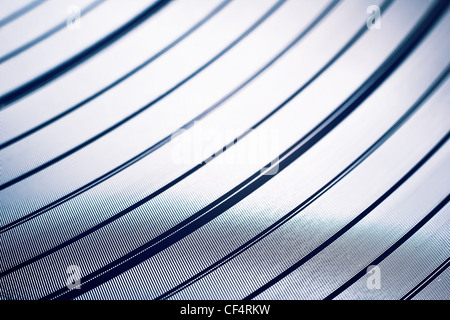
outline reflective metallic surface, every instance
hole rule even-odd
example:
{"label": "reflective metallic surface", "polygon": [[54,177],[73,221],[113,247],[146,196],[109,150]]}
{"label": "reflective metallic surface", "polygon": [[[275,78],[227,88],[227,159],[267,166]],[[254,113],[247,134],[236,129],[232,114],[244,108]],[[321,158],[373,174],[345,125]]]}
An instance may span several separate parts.
{"label": "reflective metallic surface", "polygon": [[450,155],[450,37],[450,12],[447,0],[319,0],[140,0],[14,1],[0,0],[0,108],[1,294],[3,299],[448,299]]}

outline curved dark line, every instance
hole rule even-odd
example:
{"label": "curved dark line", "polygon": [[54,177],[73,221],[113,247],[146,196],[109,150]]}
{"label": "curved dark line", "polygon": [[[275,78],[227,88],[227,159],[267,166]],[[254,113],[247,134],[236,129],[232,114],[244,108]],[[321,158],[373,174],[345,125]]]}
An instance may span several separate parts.
{"label": "curved dark line", "polygon": [[449,267],[450,263],[450,258],[448,258],[431,273],[417,285],[401,298],[400,300],[410,300],[420,292],[427,286],[436,278]]}
{"label": "curved dark line", "polygon": [[1,185],[0,190],[2,190],[47,168],[94,142],[140,114],[173,92],[201,72],[227,52],[233,47],[247,36],[261,24],[283,4],[287,0],[278,0],[271,9],[263,15],[263,16],[241,35],[205,64],[167,91],[152,101],[115,124],[82,143],[47,162],[13,179]]}
{"label": "curved dark line", "polygon": [[374,152],[398,130],[423,104],[430,96],[442,83],[450,71],[450,65],[421,96],[405,113],[399,120],[374,143],[349,165],[299,205],[254,237],[216,262],[190,278],[154,299],[156,300],[167,299],[211,273],[220,267],[259,242],[300,213],[345,177]]}
{"label": "curved dark line", "polygon": [[164,54],[190,35],[219,12],[232,1],[230,0],[224,0],[208,14],[193,26],[168,45],[139,65],[128,72],[124,75],[97,92],[73,106],[48,120],[1,144],[0,145],[0,150],[1,150],[15,143],[40,130],[73,112],[101,95],[116,86],[136,73]]}
{"label": "curved dark line", "polygon": [[[127,161],[103,175],[90,182],[70,193],[51,203],[4,226],[0,227],[0,234],[52,209],[61,204],[90,189],[103,182],[132,165],[171,141],[171,137],[175,136],[177,132],[191,128],[196,121],[200,120],[219,107],[262,73],[266,70],[297,43],[324,17],[323,13],[328,12],[329,7],[323,12],[304,30],[289,44],[265,65],[246,80],[211,106],[174,132],[162,139],[158,142]],[[352,41],[346,46],[319,71],[290,97],[292,98],[303,90],[313,81],[319,76],[346,50],[350,47],[353,42]],[[243,138],[250,131],[254,129],[280,109],[284,104],[272,111],[256,124],[246,131],[239,139]]]}
{"label": "curved dark line", "polygon": [[[308,26],[289,44],[274,57],[264,66],[253,75],[215,104],[209,109],[217,107],[241,89],[268,68],[297,43],[315,26],[337,5],[338,1],[334,1],[323,11],[318,16],[312,23]],[[71,244],[109,224],[130,212],[132,208],[127,208],[95,226],[49,250],[40,254],[9,269],[0,274],[0,278],[3,276],[13,272],[43,258]],[[134,205],[133,209],[147,202],[168,189],[190,175],[195,172],[206,164],[214,159],[221,153],[238,142],[235,140],[226,146],[202,163],[196,166],[146,197]],[[262,120],[247,130],[238,138],[239,140],[246,136],[252,129],[254,129],[281,108],[278,107]],[[152,152],[167,143],[171,141],[171,136],[168,136],[146,151]],[[186,129],[193,126],[196,118],[188,123],[179,130]],[[4,232],[18,225],[17,222],[14,226],[10,224],[6,226]],[[325,68],[324,66],[312,79],[317,78],[319,74],[323,72]],[[150,153],[144,155],[140,154],[137,161]],[[206,116],[205,112],[199,115],[199,117]],[[36,215],[28,217],[28,220],[33,219]],[[303,90],[307,85],[304,85],[300,88]],[[301,91],[297,90],[296,95]],[[331,65],[332,60],[327,65]],[[307,82],[308,85],[312,80]],[[21,220],[21,223],[26,222]],[[128,166],[131,165],[127,162]],[[112,173],[116,174],[117,172]]]}
{"label": "curved dark line", "polygon": [[423,218],[411,229],[383,253],[374,260],[365,268],[358,273],[337,289],[328,296],[323,299],[326,300],[330,300],[334,298],[341,293],[366,274],[366,270],[369,266],[378,264],[391,254],[412,236],[421,228],[447,204],[450,200],[450,194],[448,194],[438,205]]}
{"label": "curved dark line", "polygon": [[384,81],[404,60],[440,18],[449,3],[443,2],[434,3],[432,8],[413,30],[409,34],[381,66],[344,102],[324,120],[302,138],[280,155],[281,160],[272,161],[269,165],[258,171],[226,194],[174,227],[136,249],[81,279],[83,284],[80,290],[70,290],[62,288],[42,298],[43,299],[69,299],[74,298],[88,291],[121,274],[165,249],[193,232],[218,216],[226,210],[240,201],[271,179],[274,175],[263,175],[266,171],[271,171],[275,166],[279,167],[278,172],[282,171],[290,164],[311,148],[317,142],[331,131],[359,106],[362,102],[378,88]]}
{"label": "curved dark line", "polygon": [[[58,32],[66,27],[67,22],[65,21],[58,24],[35,38],[4,55],[0,57],[0,64],[1,64],[16,56],[46,39]],[[103,2],[106,0],[97,0],[90,4],[85,8],[81,9],[84,16]]]}
{"label": "curved dark line", "polygon": [[117,29],[110,34],[84,50],[62,63],[39,76],[31,80],[17,88],[12,90],[0,97],[0,110],[15,101],[34,91],[62,75],[91,57],[98,52],[107,47],[129,32],[165,6],[171,0],[159,0],[147,8],[131,20],[121,27]]}
{"label": "curved dark line", "polygon": [[440,140],[436,146],[431,150],[411,169],[389,189],[381,196],[361,213],[357,216],[332,236],[329,238],[319,246],[283,272],[279,275],[243,299],[249,300],[254,298],[277,283],[300,267],[302,265],[311,259],[323,250],[358,223],[394,192],[416,172],[424,164],[430,159],[449,138],[449,133],[444,138]]}
{"label": "curved dark line", "polygon": [[1,28],[24,15],[35,8],[44,3],[44,0],[36,0],[26,5],[14,12],[4,18],[5,19],[0,20],[0,28]]}

